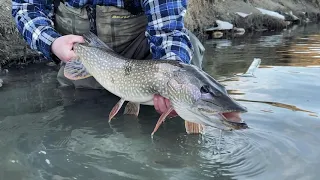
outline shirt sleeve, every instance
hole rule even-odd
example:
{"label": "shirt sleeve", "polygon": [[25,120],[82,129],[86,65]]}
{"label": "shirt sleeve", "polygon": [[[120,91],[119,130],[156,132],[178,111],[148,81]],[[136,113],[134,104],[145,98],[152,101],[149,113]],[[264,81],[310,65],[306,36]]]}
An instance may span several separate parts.
{"label": "shirt sleeve", "polygon": [[149,41],[152,54],[153,54],[153,59],[168,59],[177,60],[189,64],[193,53],[193,48],[184,26],[184,16],[186,12],[187,6],[186,0],[143,0],[143,4],[148,21],[148,27],[147,25],[146,35]]}
{"label": "shirt sleeve", "polygon": [[52,15],[53,13],[53,0],[12,0],[12,15],[15,21],[17,28],[22,35],[24,39],[30,47],[30,48],[41,52],[47,59],[51,59],[51,45],[53,41],[57,38],[61,36],[53,27]]}

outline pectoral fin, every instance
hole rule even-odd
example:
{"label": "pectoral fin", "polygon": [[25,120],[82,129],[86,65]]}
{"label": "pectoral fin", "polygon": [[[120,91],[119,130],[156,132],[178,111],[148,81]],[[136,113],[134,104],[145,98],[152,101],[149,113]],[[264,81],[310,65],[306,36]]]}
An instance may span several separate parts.
{"label": "pectoral fin", "polygon": [[126,106],[123,114],[128,115],[133,115],[138,116],[140,108],[140,104],[139,103],[129,102],[128,102]]}
{"label": "pectoral fin", "polygon": [[151,135],[153,136],[156,131],[157,131],[160,126],[165,120],[165,118],[175,109],[172,107],[170,108],[165,112],[161,115],[154,129],[154,130]]}
{"label": "pectoral fin", "polygon": [[80,60],[76,59],[77,60],[72,60],[67,62],[64,68],[64,76],[71,80],[75,80],[84,79],[92,76],[86,69],[85,67]]}
{"label": "pectoral fin", "polygon": [[125,99],[120,99],[116,105],[114,106],[109,115],[109,122],[110,122],[112,118],[116,115],[121,108],[123,104],[125,101]]}

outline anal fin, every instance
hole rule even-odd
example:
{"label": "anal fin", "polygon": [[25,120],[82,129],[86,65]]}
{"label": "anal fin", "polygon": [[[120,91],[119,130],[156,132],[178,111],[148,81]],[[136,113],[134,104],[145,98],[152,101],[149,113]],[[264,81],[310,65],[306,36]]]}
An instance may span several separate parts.
{"label": "anal fin", "polygon": [[64,68],[64,76],[71,80],[78,80],[87,78],[92,76],[87,70],[80,60],[76,59],[67,62]]}
{"label": "anal fin", "polygon": [[193,123],[194,122],[185,121],[185,127],[187,134],[202,134],[203,130],[203,128],[201,124]]}
{"label": "anal fin", "polygon": [[137,116],[139,115],[140,105],[139,103],[130,102],[129,101],[125,107],[124,113],[122,114],[127,115],[133,115]]}

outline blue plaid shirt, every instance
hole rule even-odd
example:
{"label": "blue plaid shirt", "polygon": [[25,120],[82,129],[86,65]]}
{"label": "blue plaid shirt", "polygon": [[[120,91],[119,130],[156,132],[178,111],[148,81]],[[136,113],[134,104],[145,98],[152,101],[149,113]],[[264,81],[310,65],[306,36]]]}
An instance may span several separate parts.
{"label": "blue plaid shirt", "polygon": [[[148,25],[146,31],[146,35],[149,41],[153,59],[171,59],[189,63],[193,52],[193,48],[184,28],[183,18],[186,12],[187,5],[185,0],[143,0],[141,5],[139,0],[135,4],[143,8],[148,20]],[[17,25],[17,28],[31,48],[42,52],[46,58],[51,59],[51,43],[57,38],[61,36],[54,28],[54,25],[52,20],[53,14],[53,0],[12,0],[12,15],[14,18]],[[102,5],[113,6],[123,8],[123,0],[65,0],[71,6],[79,8],[89,3]]]}

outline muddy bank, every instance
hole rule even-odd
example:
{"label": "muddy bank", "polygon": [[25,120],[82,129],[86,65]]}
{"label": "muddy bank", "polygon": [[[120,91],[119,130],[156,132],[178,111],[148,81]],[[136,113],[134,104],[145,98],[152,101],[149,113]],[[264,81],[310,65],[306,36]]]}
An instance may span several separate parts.
{"label": "muddy bank", "polygon": [[[185,19],[185,24],[187,28],[199,35],[203,35],[205,31],[204,30],[213,26],[216,20],[228,21],[236,27],[240,27],[246,29],[246,31],[251,30],[255,31],[262,30],[280,30],[288,26],[287,22],[263,14],[255,8],[257,7],[280,12],[287,12],[291,11],[300,19],[302,23],[310,21],[313,22],[317,22],[319,17],[319,0],[314,0],[310,1],[304,0],[299,1],[295,0],[269,0],[267,1],[257,0],[188,0],[188,10]],[[2,0],[2,4],[0,4],[0,67],[6,65],[30,62],[30,59],[34,60],[34,57],[39,57],[39,53],[29,48],[17,30],[11,15],[11,1],[7,0]],[[235,12],[240,12],[248,14],[253,13],[246,18],[240,16]]]}
{"label": "muddy bank", "polygon": [[[216,20],[220,20],[229,22],[239,28],[243,28],[247,31],[267,31],[282,30],[295,23],[295,24],[314,23],[319,21],[320,5],[320,0],[263,0],[203,0],[190,0],[188,3],[188,11],[185,20],[186,27],[201,34],[205,32],[206,29],[214,26]],[[264,8],[262,9],[273,11],[280,14],[286,18],[284,20],[261,13],[262,12],[256,8]],[[290,13],[299,18],[299,22],[294,22]],[[242,13],[251,15],[245,17],[240,16]]]}
{"label": "muddy bank", "polygon": [[2,4],[0,4],[0,65],[7,65],[11,63],[23,63],[27,61],[28,59],[39,55],[37,52],[30,49],[22,38],[17,29],[14,23],[13,19],[11,15],[11,1],[7,0],[2,0]]}

